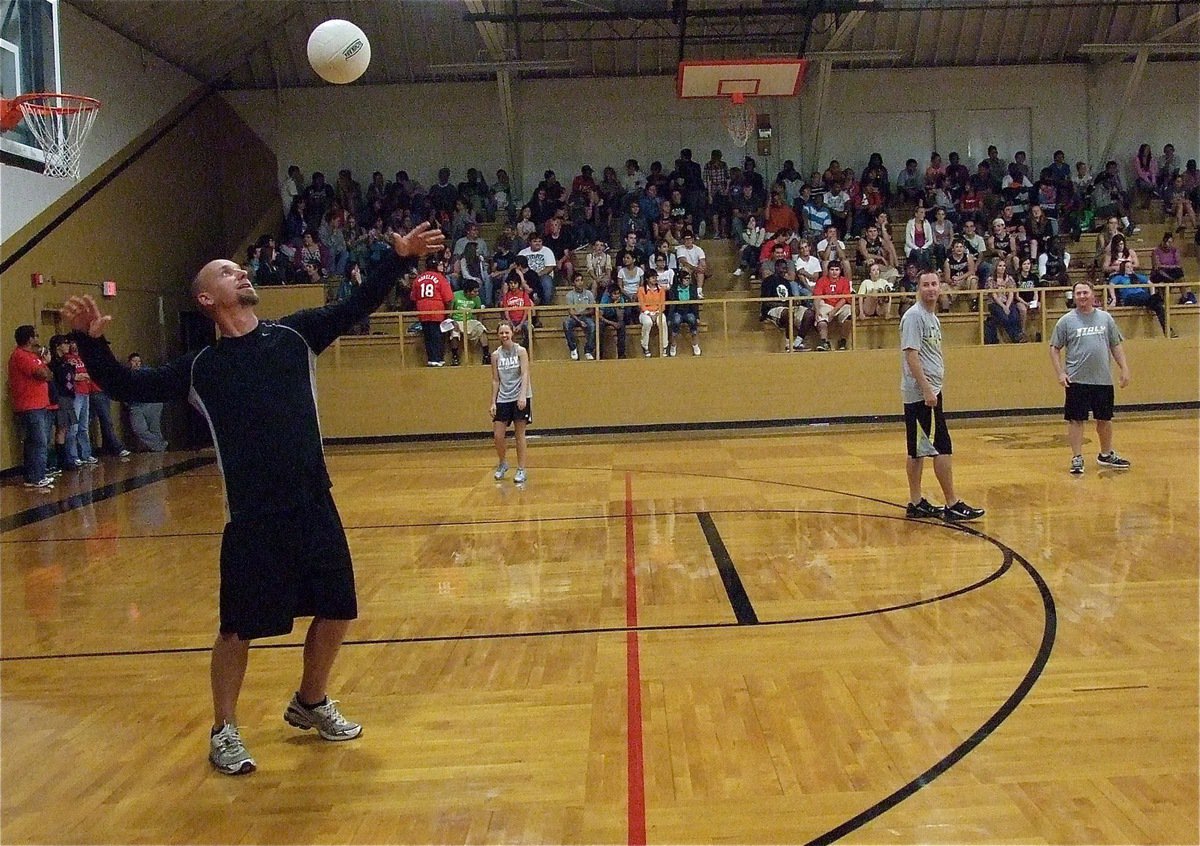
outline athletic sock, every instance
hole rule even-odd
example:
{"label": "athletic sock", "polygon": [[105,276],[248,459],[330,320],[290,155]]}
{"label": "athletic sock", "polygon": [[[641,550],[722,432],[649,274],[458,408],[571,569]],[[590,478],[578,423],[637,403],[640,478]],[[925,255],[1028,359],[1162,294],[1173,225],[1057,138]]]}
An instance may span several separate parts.
{"label": "athletic sock", "polygon": [[327,703],[327,696],[314,703],[308,703],[304,702],[297,697],[297,700],[301,706],[309,710],[312,710]]}

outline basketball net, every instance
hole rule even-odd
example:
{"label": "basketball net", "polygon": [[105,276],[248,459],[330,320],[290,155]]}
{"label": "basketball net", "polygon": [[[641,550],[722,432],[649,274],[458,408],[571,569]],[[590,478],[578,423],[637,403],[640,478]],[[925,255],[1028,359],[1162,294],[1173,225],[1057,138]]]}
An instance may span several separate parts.
{"label": "basketball net", "polygon": [[739,147],[745,147],[755,126],[756,113],[742,93],[733,93],[723,107],[722,113],[723,121],[731,139]]}
{"label": "basketball net", "polygon": [[79,179],[82,144],[91,129],[100,106],[99,101],[89,97],[67,94],[52,93],[23,95],[0,104],[0,124],[5,130],[14,128],[22,118],[44,153],[44,175],[49,177]]}

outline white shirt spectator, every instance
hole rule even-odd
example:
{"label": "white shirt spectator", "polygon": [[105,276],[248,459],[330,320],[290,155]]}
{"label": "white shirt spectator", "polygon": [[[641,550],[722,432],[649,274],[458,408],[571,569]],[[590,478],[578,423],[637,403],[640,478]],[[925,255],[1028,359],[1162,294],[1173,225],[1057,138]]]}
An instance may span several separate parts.
{"label": "white shirt spectator", "polygon": [[[823,255],[830,245],[828,238],[822,238],[817,245],[817,253]],[[836,243],[837,249],[844,254],[846,249],[844,242],[839,239]]]}
{"label": "white shirt spectator", "polygon": [[699,267],[706,257],[704,251],[695,243],[690,249],[682,244],[676,247],[676,257],[682,262],[694,267]]}
{"label": "white shirt spectator", "polygon": [[530,246],[520,251],[519,256],[525,256],[532,271],[540,276],[546,276],[557,264],[553,251],[549,248],[544,246],[535,252]]}
{"label": "white shirt spectator", "polygon": [[811,255],[806,259],[796,255],[794,261],[799,281],[804,285],[811,290],[815,284],[816,280],[820,278],[822,274],[822,265],[820,259]]}

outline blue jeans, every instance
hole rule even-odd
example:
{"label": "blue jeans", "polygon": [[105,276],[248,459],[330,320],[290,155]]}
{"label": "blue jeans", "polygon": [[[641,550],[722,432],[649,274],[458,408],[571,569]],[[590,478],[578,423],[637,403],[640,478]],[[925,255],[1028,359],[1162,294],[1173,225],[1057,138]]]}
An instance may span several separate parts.
{"label": "blue jeans", "polygon": [[90,439],[90,395],[77,393],[74,399],[74,409],[78,424],[76,428],[76,444],[79,461],[90,461],[93,457]]}
{"label": "blue jeans", "polygon": [[538,278],[538,294],[540,298],[539,304],[544,305],[552,304],[554,296],[554,284],[553,277],[549,275],[540,275]]}
{"label": "blue jeans", "polygon": [[52,416],[48,409],[38,409],[33,411],[19,412],[18,416],[24,431],[24,480],[29,483],[36,483],[45,477],[47,472],[47,454],[50,441]]}
{"label": "blue jeans", "polygon": [[575,330],[582,327],[585,332],[585,353],[594,354],[596,333],[595,321],[592,317],[584,315],[578,316],[569,316],[563,320],[564,333],[568,349],[573,352],[578,347],[575,338]]}
{"label": "blue jeans", "polygon": [[[107,394],[101,391],[92,393],[89,397],[90,413],[93,419],[98,419],[102,437],[101,444],[103,451],[113,455],[117,455],[126,448],[115,431],[111,410],[111,404]],[[90,426],[90,420],[83,424],[85,428]]]}
{"label": "blue jeans", "polygon": [[690,311],[675,310],[669,316],[670,335],[673,342],[678,334],[683,324],[687,324],[694,340],[699,330],[698,324],[699,324],[698,316]]}

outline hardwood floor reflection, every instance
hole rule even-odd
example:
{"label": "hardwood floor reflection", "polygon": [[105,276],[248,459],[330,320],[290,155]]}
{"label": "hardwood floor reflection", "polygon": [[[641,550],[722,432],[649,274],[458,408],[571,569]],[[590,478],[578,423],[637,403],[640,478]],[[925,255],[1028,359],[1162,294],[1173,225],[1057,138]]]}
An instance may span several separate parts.
{"label": "hardwood floor reflection", "polygon": [[[1083,478],[1071,477],[1061,421],[954,421],[956,487],[989,515],[969,528],[903,520],[902,432],[895,426],[678,437],[551,439],[532,443],[529,484],[494,483],[488,444],[330,450],[329,463],[356,565],[361,611],[335,669],[332,693],[365,728],[361,741],[331,745],[287,727],[280,716],[297,680],[303,629],[254,648],[240,709],[243,733],[261,768],[249,778],[220,777],[207,766],[208,651],[213,635],[223,498],[215,464],[185,453],[108,464],[44,497],[4,488],[0,606],[2,737],[0,839],[7,843],[92,842],[630,842],[631,818],[641,814],[649,843],[797,843],[834,836],[848,842],[1198,842],[1197,417],[1190,414],[1119,419],[1116,446],[1135,463],[1130,472],[1100,470],[1091,458]],[[627,729],[631,690],[641,711],[641,740]],[[631,791],[630,755],[640,760],[643,792]]]}

